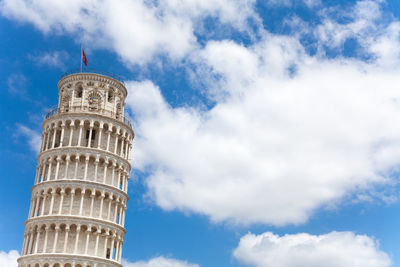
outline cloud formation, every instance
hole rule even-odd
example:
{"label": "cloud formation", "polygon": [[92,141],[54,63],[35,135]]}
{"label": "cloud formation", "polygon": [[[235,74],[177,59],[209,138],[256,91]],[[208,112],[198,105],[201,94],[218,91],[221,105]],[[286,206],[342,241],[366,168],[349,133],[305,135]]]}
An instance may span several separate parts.
{"label": "cloud formation", "polygon": [[75,0],[66,2],[61,0],[56,1],[2,0],[0,4],[0,13],[4,16],[18,21],[30,23],[46,34],[53,32],[62,33],[77,33],[85,39],[94,45],[116,51],[124,62],[131,64],[145,64],[154,59],[154,55],[166,55],[173,60],[180,60],[197,46],[196,32],[202,30],[197,28],[198,22],[207,17],[215,18],[222,23],[240,30],[245,30],[248,17],[254,16],[253,8],[254,0],[242,1],[225,0],[211,1],[179,1],[175,0],[161,1],[116,1],[108,0],[104,1],[96,0],[83,1]]}
{"label": "cloud formation", "polygon": [[[398,101],[400,94],[397,88],[399,64],[382,60],[385,53],[374,52],[375,43],[364,44],[364,48],[374,54],[374,61],[343,57],[327,58],[318,54],[310,56],[297,37],[270,34],[266,32],[262,40],[247,47],[228,40],[210,42],[191,59],[196,64],[197,78],[205,84],[207,95],[217,103],[210,110],[194,107],[171,108],[161,94],[159,88],[150,81],[128,83],[129,93],[127,103],[137,118],[135,128],[137,135],[134,167],[150,173],[147,183],[149,195],[158,205],[167,210],[190,211],[208,215],[213,221],[228,221],[241,224],[262,223],[277,225],[304,223],[318,208],[340,202],[345,198],[368,198],[369,194],[374,195],[374,185],[391,183],[393,168],[399,164],[400,146],[400,108]],[[393,40],[391,30],[397,22],[387,26],[386,34],[378,33],[377,39]],[[358,3],[353,9],[362,14],[366,5]],[[356,16],[350,23],[355,25],[361,17]],[[352,37],[364,34],[354,31]]]}
{"label": "cloud formation", "polygon": [[188,262],[170,258],[166,258],[161,256],[159,257],[153,258],[147,261],[129,262],[125,260],[122,261],[123,266],[128,267],[199,267],[199,265],[195,264],[188,263]]}
{"label": "cloud formation", "polygon": [[355,267],[388,267],[392,265],[391,260],[387,254],[380,250],[377,241],[365,235],[357,235],[351,232],[333,232],[323,235],[297,234],[280,236],[267,232],[259,235],[249,234],[242,237],[238,246],[233,253],[234,257],[241,262],[249,266],[262,267],[272,266],[277,267],[346,267],[350,266]]}
{"label": "cloud formation", "polygon": [[17,250],[12,250],[8,252],[0,251],[0,266],[9,267],[17,267],[18,265],[17,260],[20,256]]}

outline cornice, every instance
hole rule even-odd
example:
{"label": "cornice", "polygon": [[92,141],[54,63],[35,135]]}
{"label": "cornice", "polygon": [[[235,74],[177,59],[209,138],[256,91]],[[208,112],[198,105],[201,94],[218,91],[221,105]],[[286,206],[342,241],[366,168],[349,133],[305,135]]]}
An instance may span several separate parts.
{"label": "cornice", "polygon": [[105,266],[109,266],[122,267],[122,264],[113,260],[92,256],[75,254],[63,253],[39,253],[41,254],[24,255],[17,259],[18,263],[24,262],[24,261],[32,263],[43,263],[41,264],[47,263],[51,261],[55,263],[62,263],[63,265],[68,263],[72,264],[73,263],[79,263],[84,262],[91,263],[104,264]]}
{"label": "cornice", "polygon": [[90,181],[77,180],[69,179],[62,179],[58,180],[54,180],[42,182],[34,185],[31,189],[31,192],[33,196],[36,192],[41,190],[47,187],[59,187],[64,189],[70,187],[92,188],[100,191],[104,191],[107,190],[107,192],[111,192],[112,194],[121,196],[125,198],[125,203],[127,203],[129,199],[129,198],[128,194],[118,188],[106,184]]}
{"label": "cornice", "polygon": [[102,149],[85,147],[73,146],[69,146],[71,147],[59,147],[45,150],[45,151],[40,152],[38,156],[37,157],[37,162],[41,162],[42,158],[52,156],[58,156],[62,155],[63,152],[67,154],[67,153],[72,154],[89,154],[95,157],[100,157],[104,158],[108,156],[109,160],[113,160],[116,162],[122,161],[129,168],[127,168],[129,173],[131,170],[131,164],[129,161],[122,157],[118,155],[108,151]]}
{"label": "cornice", "polygon": [[27,219],[24,224],[26,228],[32,224],[64,224],[69,225],[74,224],[79,225],[77,224],[84,225],[98,226],[101,228],[121,232],[125,235],[127,230],[123,227],[113,222],[91,217],[72,215],[41,215],[43,216],[34,217]]}

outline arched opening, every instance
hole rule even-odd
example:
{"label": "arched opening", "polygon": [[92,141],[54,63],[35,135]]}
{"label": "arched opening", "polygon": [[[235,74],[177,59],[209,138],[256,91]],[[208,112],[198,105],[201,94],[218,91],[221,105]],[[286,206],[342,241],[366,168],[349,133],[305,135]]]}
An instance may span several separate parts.
{"label": "arched opening", "polygon": [[107,100],[108,102],[112,102],[114,98],[114,93],[112,88],[110,88],[110,90],[108,92],[108,99]]}
{"label": "arched opening", "polygon": [[75,94],[76,98],[81,98],[83,93],[83,88],[82,83],[78,83],[76,86]]}
{"label": "arched opening", "polygon": [[102,101],[101,96],[98,92],[93,91],[89,93],[88,98],[89,107],[89,111],[97,111],[101,109],[101,105]]}

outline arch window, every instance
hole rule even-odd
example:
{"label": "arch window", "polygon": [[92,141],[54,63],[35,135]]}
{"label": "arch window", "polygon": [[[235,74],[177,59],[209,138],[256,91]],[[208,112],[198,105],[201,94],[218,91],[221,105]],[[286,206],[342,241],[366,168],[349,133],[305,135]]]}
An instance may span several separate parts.
{"label": "arch window", "polygon": [[89,92],[88,100],[89,106],[89,110],[93,111],[98,110],[101,108],[101,95],[96,92],[91,92],[90,94]]}
{"label": "arch window", "polygon": [[112,102],[114,98],[114,94],[112,89],[110,89],[108,93],[108,100],[107,98],[108,102]]}
{"label": "arch window", "polygon": [[76,96],[77,98],[81,98],[83,93],[83,89],[82,84],[78,84],[76,88]]}

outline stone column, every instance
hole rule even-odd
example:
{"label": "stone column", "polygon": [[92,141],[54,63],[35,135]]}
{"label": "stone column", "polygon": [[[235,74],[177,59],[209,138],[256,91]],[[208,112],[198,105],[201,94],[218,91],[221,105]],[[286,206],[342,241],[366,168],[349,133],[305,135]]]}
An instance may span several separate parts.
{"label": "stone column", "polygon": [[78,167],[80,158],[80,154],[77,154],[75,157],[75,166],[74,175],[74,179],[78,179]]}
{"label": "stone column", "polygon": [[80,206],[79,215],[82,216],[83,206],[85,191],[85,189],[82,189],[81,193],[81,197]]}
{"label": "stone column", "polygon": [[41,153],[44,149],[45,139],[45,131],[44,131],[41,136],[41,142],[40,151]]}
{"label": "stone column", "polygon": [[119,201],[118,198],[115,203],[114,216],[114,221],[113,222],[117,224],[118,223],[117,220],[117,214],[119,203],[118,205]]}
{"label": "stone column", "polygon": [[62,253],[66,253],[67,251],[67,246],[68,242],[69,232],[70,229],[68,225],[67,225],[65,229],[65,233],[64,242]]}
{"label": "stone column", "polygon": [[115,135],[115,141],[114,154],[117,154],[118,141],[119,129],[118,129]]}
{"label": "stone column", "polygon": [[103,208],[103,204],[105,196],[104,192],[103,191],[100,197],[101,197],[100,205],[99,218],[102,219]]}
{"label": "stone column", "polygon": [[73,134],[75,126],[73,121],[71,121],[70,126],[70,132],[68,146],[72,146]]}
{"label": "stone column", "polygon": [[53,191],[51,193],[51,199],[49,211],[49,215],[52,215],[53,211],[54,199],[54,197],[56,193],[57,192]]}
{"label": "stone column", "polygon": [[95,192],[96,191],[92,190],[91,197],[90,211],[90,215],[88,216],[93,217],[93,207],[95,196]]}
{"label": "stone column", "polygon": [[62,211],[63,202],[65,194],[64,190],[61,191],[60,202],[58,212],[59,215],[61,215]]}
{"label": "stone column", "polygon": [[35,180],[34,184],[38,184],[39,183],[40,171],[40,162],[36,168],[36,173]]}
{"label": "stone column", "polygon": [[55,147],[55,143],[57,128],[59,127],[55,126],[53,130],[53,137],[52,144],[51,148],[54,149]]}
{"label": "stone column", "polygon": [[54,180],[58,180],[58,176],[60,164],[61,158],[62,157],[58,156],[56,158],[57,165],[56,163],[56,168]]}
{"label": "stone column", "polygon": [[39,216],[38,212],[40,200],[40,196],[36,196],[36,202],[34,214],[34,217]]}
{"label": "stone column", "polygon": [[78,246],[79,238],[81,227],[81,225],[79,224],[77,225],[76,234],[74,248],[73,253],[76,254],[77,254],[77,250]]}
{"label": "stone column", "polygon": [[106,150],[109,151],[110,140],[112,131],[113,130],[109,130],[112,129],[110,125],[109,128],[107,132],[108,136],[107,137],[107,141]]}
{"label": "stone column", "polygon": [[87,147],[91,148],[89,147],[91,147],[91,143],[93,128],[93,123],[91,120],[89,128],[89,137]]}
{"label": "stone column", "polygon": [[93,181],[97,181],[98,166],[100,158],[99,160],[99,156],[97,156],[94,162],[95,167]]}
{"label": "stone column", "polygon": [[97,147],[99,149],[101,149],[101,143],[103,128],[104,124],[102,121],[100,124],[99,131],[99,135]]}
{"label": "stone column", "polygon": [[42,253],[46,253],[46,250],[48,238],[48,232],[49,228],[47,225],[45,228],[45,233],[44,242],[43,246]]}
{"label": "stone column", "polygon": [[88,248],[90,235],[91,229],[91,225],[89,225],[86,231],[86,238],[85,249],[84,254],[87,255],[88,253]]}
{"label": "stone column", "polygon": [[96,239],[94,256],[98,256],[98,251],[99,239],[101,232],[99,229],[96,231]]}
{"label": "stone column", "polygon": [[63,121],[61,125],[61,130],[60,143],[60,147],[63,147],[63,142],[65,129],[65,125]]}
{"label": "stone column", "polygon": [[45,192],[43,195],[42,207],[40,211],[40,216],[43,216],[44,215],[45,203],[47,195]]}
{"label": "stone column", "polygon": [[51,179],[51,174],[52,160],[50,157],[48,160],[49,163],[48,174],[46,178],[46,181],[50,181]]}
{"label": "stone column", "polygon": [[121,144],[120,157],[123,157],[124,143],[124,141],[125,139],[123,135],[121,138]]}
{"label": "stone column", "polygon": [[30,251],[32,244],[33,236],[33,232],[32,230],[30,231],[29,232],[27,236],[28,237],[27,242],[25,254],[27,255],[31,252]]}
{"label": "stone column", "polygon": [[117,261],[121,261],[122,251],[123,244],[123,240],[121,240],[120,245],[119,256],[119,260]]}
{"label": "stone column", "polygon": [[116,236],[115,233],[114,233],[111,238],[111,245],[110,249],[111,247],[110,259],[113,259],[114,245],[115,240]]}
{"label": "stone column", "polygon": [[104,246],[103,250],[104,249],[103,253],[103,257],[106,257],[107,253],[107,245],[109,237],[109,231],[108,228],[105,234],[105,239]]}
{"label": "stone column", "polygon": [[123,228],[125,223],[126,209],[126,204],[124,204],[123,214],[122,212],[123,216],[122,214],[122,221],[121,225]]}
{"label": "stone column", "polygon": [[40,182],[43,182],[45,179],[45,173],[46,165],[46,161],[43,161],[42,164],[43,165],[41,175]]}
{"label": "stone column", "polygon": [[68,172],[70,160],[70,156],[71,155],[67,154],[66,159],[66,164],[64,174],[64,179],[68,179]]}
{"label": "stone column", "polygon": [[86,154],[85,161],[85,167],[83,180],[85,180],[83,181],[87,180],[87,176],[88,166],[89,160],[90,158],[88,154]]}
{"label": "stone column", "polygon": [[84,125],[84,121],[81,121],[79,127],[78,143],[77,146],[81,146],[82,134],[82,130]]}
{"label": "stone column", "polygon": [[114,260],[117,261],[118,261],[119,250],[120,238],[121,237],[117,236],[116,247],[115,255]]}
{"label": "stone column", "polygon": [[73,205],[75,192],[73,188],[71,191],[71,197],[69,210],[69,214],[72,215]]}
{"label": "stone column", "polygon": [[103,179],[103,184],[107,183],[106,182],[106,178],[108,166],[108,162],[109,162],[108,158],[106,157],[104,164],[104,168]]}
{"label": "stone column", "polygon": [[114,182],[115,170],[116,165],[115,161],[112,161],[112,174],[111,181],[111,185],[114,186]]}
{"label": "stone column", "polygon": [[59,226],[56,226],[55,229],[55,233],[54,242],[53,244],[52,253],[56,253],[56,249],[58,241],[58,237],[59,231],[60,230]]}
{"label": "stone column", "polygon": [[50,127],[47,131],[47,139],[46,146],[47,148],[45,149],[50,149],[50,138],[51,132]]}
{"label": "stone column", "polygon": [[111,219],[111,206],[113,201],[112,199],[112,195],[110,195],[109,198],[109,203],[108,207],[107,220],[110,221]]}
{"label": "stone column", "polygon": [[38,247],[40,239],[41,232],[40,229],[38,229],[37,234],[35,246],[34,250],[34,254],[37,254],[38,252]]}

